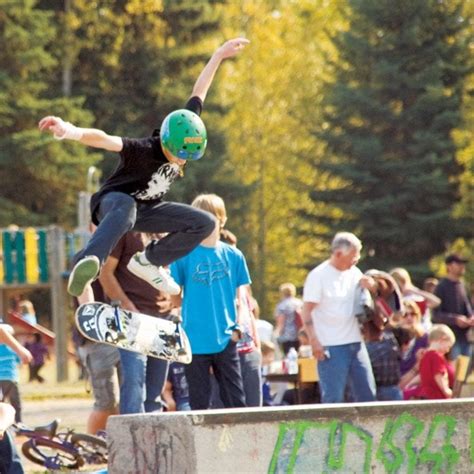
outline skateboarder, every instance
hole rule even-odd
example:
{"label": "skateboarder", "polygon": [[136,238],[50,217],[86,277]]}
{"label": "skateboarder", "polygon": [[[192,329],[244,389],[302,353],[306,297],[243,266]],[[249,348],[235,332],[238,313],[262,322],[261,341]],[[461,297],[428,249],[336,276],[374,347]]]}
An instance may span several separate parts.
{"label": "skateboarder", "polygon": [[51,131],[57,140],[68,139],[75,140],[90,146],[120,153],[121,163],[91,200],[91,211],[92,219],[98,228],[81,254],[69,277],[68,292],[74,296],[80,296],[87,285],[97,277],[101,266],[122,236],[129,230],[151,233],[169,233],[166,237],[150,243],[144,251],[135,255],[129,262],[129,270],[137,276],[145,280],[157,289],[172,294],[178,294],[180,289],[164,267],[179,258],[187,254],[215,229],[214,218],[211,214],[187,205],[162,201],[163,197],[174,180],[182,175],[187,160],[197,160],[203,156],[207,142],[206,128],[199,116],[206,96],[215,74],[222,60],[235,56],[250,42],[245,38],[236,38],[226,42],[216,50],[197,79],[190,98],[183,109],[174,111],[165,118],[159,130],[155,130],[150,138],[132,139],[109,135],[100,130],[76,127],[58,117],[47,116],[39,121],[40,131]]}

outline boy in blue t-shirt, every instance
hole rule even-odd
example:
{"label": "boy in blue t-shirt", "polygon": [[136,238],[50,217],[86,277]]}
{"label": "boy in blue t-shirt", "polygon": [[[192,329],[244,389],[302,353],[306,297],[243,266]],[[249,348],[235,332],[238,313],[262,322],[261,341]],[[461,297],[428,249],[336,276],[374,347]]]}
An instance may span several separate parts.
{"label": "boy in blue t-shirt", "polygon": [[21,422],[21,402],[19,388],[18,384],[19,380],[19,371],[18,367],[21,362],[19,357],[14,350],[9,347],[5,344],[0,344],[0,389],[2,393],[2,401],[8,401],[15,408],[15,422]]}
{"label": "boy in blue t-shirt", "polygon": [[223,200],[215,194],[199,195],[191,205],[211,213],[217,217],[216,227],[212,234],[190,253],[172,264],[171,269],[172,277],[183,288],[182,305],[183,327],[189,338],[193,355],[192,363],[186,366],[186,376],[189,387],[190,404],[192,409],[208,409],[210,404],[210,370],[212,369],[219,385],[220,396],[225,407],[245,407],[245,402],[240,365],[236,344],[240,336],[240,330],[238,325],[236,301],[238,288],[251,283],[245,258],[241,251],[234,247],[220,241],[220,231],[226,221],[226,212]]}

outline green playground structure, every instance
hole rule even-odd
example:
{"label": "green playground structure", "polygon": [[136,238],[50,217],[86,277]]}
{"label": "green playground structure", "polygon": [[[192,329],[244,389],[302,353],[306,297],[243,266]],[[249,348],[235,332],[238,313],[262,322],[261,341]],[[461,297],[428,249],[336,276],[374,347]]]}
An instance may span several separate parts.
{"label": "green playground structure", "polygon": [[[56,242],[58,237],[57,232],[50,233],[56,227],[42,228],[26,227],[28,228],[5,228],[0,230],[0,288],[10,286],[26,285],[33,286],[38,285],[42,286],[50,284],[50,253],[58,253],[60,267],[54,270],[61,272],[66,272],[75,253],[82,248],[89,235],[84,232],[70,232],[62,231],[63,235],[59,237],[62,242]],[[64,249],[57,248],[57,244],[61,244]]]}
{"label": "green playground structure", "polygon": [[17,291],[33,290],[39,288],[50,289],[52,317],[52,329],[55,334],[55,349],[57,364],[57,375],[58,381],[67,380],[67,347],[70,334],[66,316],[68,305],[67,301],[66,280],[73,256],[84,246],[90,235],[84,231],[68,232],[57,226],[20,228],[13,225],[7,228],[0,229],[0,315],[7,315],[8,296]]}

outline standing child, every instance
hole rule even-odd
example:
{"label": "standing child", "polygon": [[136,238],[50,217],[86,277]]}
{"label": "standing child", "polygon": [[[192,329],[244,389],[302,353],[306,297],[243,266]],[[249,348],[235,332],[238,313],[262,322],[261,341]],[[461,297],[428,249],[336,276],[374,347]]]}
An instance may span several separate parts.
{"label": "standing child", "polygon": [[183,326],[190,340],[193,357],[192,363],[186,366],[186,375],[189,386],[190,404],[192,409],[208,409],[210,405],[210,369],[212,368],[219,386],[220,396],[225,408],[246,406],[239,358],[236,345],[241,333],[237,324],[237,306],[238,288],[250,284],[250,278],[245,258],[240,250],[221,241],[219,233],[226,221],[226,212],[223,200],[215,194],[199,195],[192,203],[193,207],[207,211],[217,217],[214,231],[191,252],[171,265],[171,273],[176,282],[183,287],[182,308]]}
{"label": "standing child", "polygon": [[49,352],[47,346],[43,343],[41,334],[37,333],[32,334],[33,340],[32,342],[26,342],[25,347],[32,353],[33,359],[29,365],[29,382],[36,380],[41,383],[44,383],[44,378],[38,373],[44,365],[46,358],[49,358]]}
{"label": "standing child", "polygon": [[454,368],[449,362],[446,357],[455,342],[455,336],[453,332],[447,325],[441,324],[433,325],[429,335],[429,347],[421,358],[419,372],[420,372],[421,384],[419,393],[421,398],[428,399],[443,399],[452,398],[452,389],[454,382]]}
{"label": "standing child", "polygon": [[270,371],[271,366],[275,359],[275,345],[270,341],[261,341],[262,363],[262,386],[263,406],[271,406],[274,404],[273,397],[271,393],[271,388],[270,384],[265,377]]}
{"label": "standing child", "polygon": [[0,380],[1,400],[9,402],[15,410],[15,422],[22,422],[22,410],[19,386],[19,372],[18,367],[21,361],[19,357],[14,350],[5,344],[0,344]]}
{"label": "standing child", "polygon": [[278,342],[280,343],[284,356],[286,356],[291,347],[299,349],[298,331],[301,327],[301,309],[303,304],[302,300],[296,297],[296,286],[292,283],[283,283],[279,288],[280,300],[275,309],[276,333]]}
{"label": "standing child", "polygon": [[191,410],[189,402],[189,389],[185,373],[185,365],[178,362],[174,362],[169,365],[168,377],[163,390],[162,395],[163,400],[166,405],[166,411],[187,411]]}
{"label": "standing child", "polygon": [[74,296],[80,296],[88,284],[96,278],[102,265],[123,235],[130,230],[149,233],[167,233],[166,237],[150,243],[143,252],[137,253],[130,261],[129,270],[159,290],[172,294],[179,294],[179,288],[164,267],[189,252],[211,233],[215,222],[209,214],[182,204],[162,201],[172,182],[183,175],[184,168],[188,160],[198,160],[203,156],[207,143],[207,133],[200,116],[204,101],[215,74],[221,62],[239,53],[250,42],[242,37],[228,41],[215,51],[196,81],[190,98],[183,109],[172,112],[164,119],[160,129],[155,131],[150,138],[132,139],[109,135],[100,130],[80,128],[53,116],[44,117],[39,123],[40,131],[51,131],[57,140],[70,139],[97,148],[120,153],[120,164],[91,200],[91,214],[93,222],[99,226],[83,250],[69,277],[68,292]]}

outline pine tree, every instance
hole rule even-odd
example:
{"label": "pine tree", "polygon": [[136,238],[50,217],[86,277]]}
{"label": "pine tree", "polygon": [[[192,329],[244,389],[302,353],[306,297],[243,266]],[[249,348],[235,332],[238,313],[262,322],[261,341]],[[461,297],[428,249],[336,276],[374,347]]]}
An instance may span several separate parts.
{"label": "pine tree", "polygon": [[81,100],[48,99],[49,78],[56,65],[56,60],[48,50],[55,38],[55,31],[51,24],[51,16],[48,12],[37,9],[31,0],[16,1],[0,0],[0,43],[6,47],[0,48],[0,129],[0,178],[2,185],[0,192],[1,205],[0,225],[16,224],[25,225],[58,223],[74,225],[77,193],[83,186],[80,177],[86,175],[87,167],[93,163],[95,157],[86,153],[78,145],[58,143],[49,136],[40,133],[37,128],[37,121],[48,112],[57,115],[68,112],[68,120],[81,119],[83,123],[91,122],[91,115],[81,109]]}
{"label": "pine tree", "polygon": [[340,180],[332,190],[316,190],[311,197],[316,201],[327,202],[344,211],[342,218],[330,218],[332,228],[356,231],[374,256],[367,265],[383,267],[403,264],[415,271],[424,268],[430,257],[443,250],[447,242],[453,239],[460,232],[452,215],[452,208],[459,199],[458,179],[463,170],[456,158],[456,146],[452,136],[453,130],[461,126],[463,94],[466,78],[474,66],[468,43],[472,40],[472,27],[462,15],[462,1],[441,2],[436,0],[349,0],[346,12],[349,27],[333,38],[340,57],[334,64],[334,80],[325,86],[324,114],[325,119],[318,133],[327,144],[327,154],[321,168]]}

